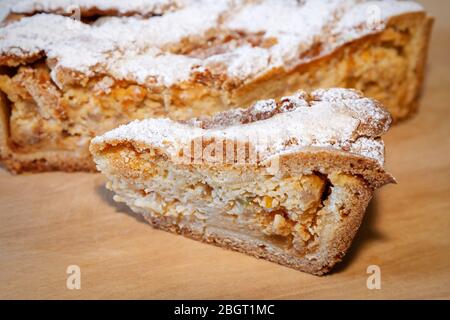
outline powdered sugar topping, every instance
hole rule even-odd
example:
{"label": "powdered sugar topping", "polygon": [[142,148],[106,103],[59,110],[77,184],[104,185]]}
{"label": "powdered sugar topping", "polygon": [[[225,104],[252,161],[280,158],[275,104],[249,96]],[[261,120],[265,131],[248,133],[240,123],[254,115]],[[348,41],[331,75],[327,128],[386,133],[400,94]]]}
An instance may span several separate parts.
{"label": "powdered sugar topping", "polygon": [[[382,166],[384,161],[384,146],[379,137],[388,130],[391,116],[376,102],[365,98],[355,91],[344,89],[317,90],[309,94],[302,92],[292,97],[287,97],[277,102],[273,100],[261,101],[248,109],[229,110],[210,119],[196,120],[182,123],[166,119],[152,119],[133,122],[93,139],[92,144],[110,143],[112,141],[131,141],[143,143],[163,150],[173,156],[179,149],[197,139],[212,140],[219,141],[223,140],[249,142],[262,160],[284,153],[295,152],[306,148],[315,147],[348,152],[376,160]],[[286,109],[287,101],[292,105]],[[380,117],[373,117],[376,113]],[[228,122],[222,120],[229,118]]]}
{"label": "powdered sugar topping", "polygon": [[[120,79],[127,79],[145,85],[156,85],[169,86],[188,79],[195,74],[217,70],[228,78],[243,81],[257,77],[274,68],[290,68],[331,52],[344,43],[378,31],[390,17],[407,12],[424,11],[419,4],[409,1],[383,0],[376,1],[360,0],[262,0],[256,1],[234,0],[186,0],[182,1],[158,0],[119,1],[107,0],[51,1],[47,0],[22,0],[12,9],[21,12],[51,12],[70,3],[86,8],[115,9],[120,13],[139,11],[143,13],[164,7],[169,9],[149,18],[134,17],[103,17],[91,25],[55,14],[38,14],[0,28],[0,54],[20,59],[34,55],[43,55],[52,60],[51,65],[55,82],[64,85],[57,77],[59,70],[72,70],[88,76],[100,73]],[[254,35],[261,39],[261,43],[243,42],[236,47],[218,51],[203,58],[189,55],[189,48],[206,47],[221,34]],[[321,50],[314,56],[302,56],[316,44],[321,44]]]}
{"label": "powdered sugar topping", "polygon": [[85,10],[94,9],[101,12],[116,11],[120,14],[126,15],[132,13],[138,13],[142,15],[161,14],[169,10],[181,7],[184,1],[180,0],[134,0],[132,1],[116,0],[36,0],[16,0],[16,3],[12,6],[11,11],[17,13],[23,13],[28,14],[36,12],[67,12],[71,8],[78,7]]}

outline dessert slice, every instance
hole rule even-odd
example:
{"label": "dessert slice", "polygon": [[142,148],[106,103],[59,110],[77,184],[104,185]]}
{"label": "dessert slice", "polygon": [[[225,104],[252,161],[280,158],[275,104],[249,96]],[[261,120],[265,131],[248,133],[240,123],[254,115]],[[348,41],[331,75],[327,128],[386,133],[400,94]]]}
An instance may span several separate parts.
{"label": "dessert slice", "polygon": [[90,148],[98,168],[108,179],[107,187],[116,193],[114,200],[127,203],[133,211],[141,214],[155,227],[262,258],[303,271],[319,275],[326,273],[343,257],[360,225],[365,210],[375,189],[395,180],[383,169],[384,145],[380,136],[387,131],[391,122],[390,115],[376,102],[362,96],[359,92],[345,89],[327,89],[309,93],[301,92],[278,101],[272,100],[259,101],[248,109],[234,109],[211,117],[179,122],[167,119],[151,119],[132,122],[93,139]]}

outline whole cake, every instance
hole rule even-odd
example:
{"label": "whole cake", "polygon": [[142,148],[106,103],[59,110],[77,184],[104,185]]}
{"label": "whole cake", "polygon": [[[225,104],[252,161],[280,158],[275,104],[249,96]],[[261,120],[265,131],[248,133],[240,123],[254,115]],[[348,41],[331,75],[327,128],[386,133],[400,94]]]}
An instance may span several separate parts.
{"label": "whole cake", "polygon": [[131,1],[95,0],[57,1],[19,0],[13,5],[0,30],[0,153],[3,164],[13,171],[76,170],[95,170],[88,148],[91,138],[132,120],[150,117],[165,117],[181,120],[250,105],[259,99],[276,98],[292,94],[301,88],[308,90],[321,87],[353,87],[385,104],[395,120],[405,118],[417,109],[432,19],[428,17],[422,6],[412,1],[318,0],[229,0],[147,0]]}
{"label": "whole cake", "polygon": [[181,122],[168,119],[155,119],[137,120],[92,139],[91,148],[97,167],[108,179],[107,187],[116,193],[114,199],[127,204],[134,211],[143,215],[154,227],[256,256],[300,270],[319,275],[326,273],[343,257],[359,227],[366,208],[375,190],[385,184],[395,182],[392,176],[384,170],[384,145],[380,137],[388,130],[391,120],[389,114],[376,102],[355,91],[344,89],[327,89],[310,93],[302,92],[277,100],[262,100],[247,109],[236,109],[220,113],[211,118],[205,117]]}

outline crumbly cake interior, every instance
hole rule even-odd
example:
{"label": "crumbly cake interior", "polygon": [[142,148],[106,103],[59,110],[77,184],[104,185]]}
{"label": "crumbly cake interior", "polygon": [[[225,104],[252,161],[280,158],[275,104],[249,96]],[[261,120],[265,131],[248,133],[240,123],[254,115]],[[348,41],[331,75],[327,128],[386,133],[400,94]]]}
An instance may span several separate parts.
{"label": "crumbly cake interior", "polygon": [[349,213],[348,205],[369,188],[363,179],[340,172],[332,172],[328,176],[315,171],[296,176],[276,175],[269,174],[264,168],[251,167],[192,167],[174,164],[155,150],[150,149],[145,152],[137,152],[132,145],[125,144],[104,149],[97,164],[99,168],[108,178],[107,187],[115,192],[114,200],[124,202],[136,212],[142,214],[150,219],[166,219],[175,228],[194,230],[197,237],[205,237],[212,232],[219,233],[228,238],[257,241],[260,246],[265,246],[271,251],[290,255],[299,259],[318,259],[318,255],[324,254],[327,239],[332,238],[338,226],[337,222],[343,223]]}
{"label": "crumbly cake interior", "polygon": [[0,75],[0,89],[6,93],[11,103],[10,130],[10,142],[16,152],[30,152],[38,150],[80,150],[86,154],[89,141],[93,137],[134,119],[140,119],[150,116],[156,117],[165,115],[164,108],[162,102],[163,97],[140,86],[126,83],[118,83],[106,93],[104,88],[108,83],[108,78],[104,78],[100,81],[93,80],[83,86],[75,86],[62,91],[55,86],[50,77],[49,70],[44,63],[39,63],[32,66],[21,67],[15,75],[11,77]]}

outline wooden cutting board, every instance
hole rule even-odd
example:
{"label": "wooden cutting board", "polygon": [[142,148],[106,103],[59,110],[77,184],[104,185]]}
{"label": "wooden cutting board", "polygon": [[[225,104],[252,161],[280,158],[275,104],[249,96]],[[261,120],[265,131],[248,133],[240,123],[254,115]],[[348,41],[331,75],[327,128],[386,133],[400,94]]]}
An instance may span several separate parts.
{"label": "wooden cutting board", "polygon": [[[397,177],[399,184],[387,186],[379,191],[368,209],[363,226],[348,255],[332,274],[324,277],[316,277],[260,260],[153,229],[123,205],[114,204],[111,193],[104,189],[104,179],[99,174],[71,173],[51,173],[13,176],[4,170],[0,170],[0,298],[175,298],[179,299],[208,298],[250,299],[287,298],[450,298],[450,47],[450,3],[445,1],[423,1],[432,14],[437,17],[431,50],[427,84],[420,112],[416,117],[393,128],[386,137],[388,169]],[[378,265],[381,271],[381,290],[368,290],[366,283],[368,276],[366,272],[369,265]],[[71,290],[66,287],[67,269],[71,265],[79,265],[81,276],[81,290]]]}

